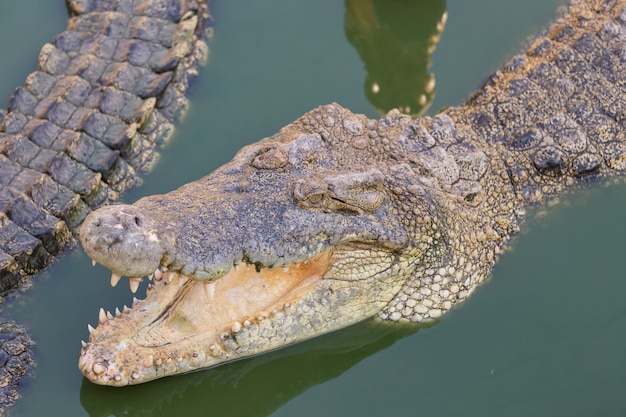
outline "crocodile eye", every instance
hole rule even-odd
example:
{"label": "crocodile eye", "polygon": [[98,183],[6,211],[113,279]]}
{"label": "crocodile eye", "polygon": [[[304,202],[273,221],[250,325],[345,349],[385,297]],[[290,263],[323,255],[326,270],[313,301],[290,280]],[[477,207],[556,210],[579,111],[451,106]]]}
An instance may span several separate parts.
{"label": "crocodile eye", "polygon": [[300,207],[309,209],[347,213],[356,213],[373,212],[381,206],[386,198],[384,190],[384,175],[375,169],[366,171],[354,172],[348,174],[330,173],[321,178],[310,178],[297,180],[292,194]]}
{"label": "crocodile eye", "polygon": [[307,200],[311,205],[316,206],[320,204],[323,200],[324,199],[324,195],[319,193],[317,194],[308,195]]}
{"label": "crocodile eye", "polygon": [[304,208],[323,208],[327,200],[326,196],[328,192],[328,187],[325,182],[313,179],[306,180],[300,180],[296,182],[293,193],[294,197],[300,206]]}

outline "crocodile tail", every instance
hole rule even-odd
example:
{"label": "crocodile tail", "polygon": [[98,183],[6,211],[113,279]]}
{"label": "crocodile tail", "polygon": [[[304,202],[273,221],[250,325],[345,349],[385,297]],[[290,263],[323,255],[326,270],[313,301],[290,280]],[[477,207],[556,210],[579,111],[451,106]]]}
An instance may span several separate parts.
{"label": "crocodile tail", "polygon": [[75,244],[74,236],[82,221],[91,210],[116,200],[121,192],[139,182],[138,175],[149,170],[157,159],[156,151],[170,136],[174,123],[185,111],[187,104],[184,93],[207,54],[206,33],[209,18],[207,2],[191,0],[168,1],[158,0],[129,1],[72,0],[67,3],[73,15],[66,30],[42,48],[39,58],[39,69],[28,76],[24,85],[16,89],[10,100],[7,111],[0,114],[0,292],[14,287],[21,278],[36,273],[50,263],[53,258]]}

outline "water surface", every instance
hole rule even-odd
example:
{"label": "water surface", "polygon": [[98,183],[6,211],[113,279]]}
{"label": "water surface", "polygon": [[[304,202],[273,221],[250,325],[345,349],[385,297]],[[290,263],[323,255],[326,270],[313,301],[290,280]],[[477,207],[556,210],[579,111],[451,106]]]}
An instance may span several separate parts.
{"label": "water surface", "polygon": [[[281,351],[209,370],[124,389],[99,388],[84,380],[76,366],[81,340],[88,338],[87,323],[96,323],[99,306],[111,311],[132,300],[123,284],[112,290],[108,284],[109,273],[102,267],[94,268],[80,250],[72,252],[35,279],[33,289],[8,299],[1,314],[26,324],[37,343],[37,369],[25,383],[24,399],[12,410],[15,416],[61,415],[66,416],[387,416],[391,415],[468,416],[560,416],[619,416],[626,412],[626,324],[624,254],[626,187],[617,185],[579,192],[539,216],[534,214],[510,251],[500,259],[492,279],[466,303],[431,328],[377,327],[367,323]],[[215,4],[215,36],[208,65],[193,89],[191,110],[144,186],[124,196],[129,203],[146,194],[162,193],[206,174],[230,159],[239,147],[271,134],[314,106],[334,101],[371,117],[377,115],[365,92],[367,73],[359,51],[346,39],[346,5],[336,1],[236,0]],[[445,3],[448,15],[447,25],[426,72],[436,74],[436,94],[428,112],[464,101],[496,69],[548,21],[561,1],[456,0]],[[66,25],[66,11],[62,0],[26,0],[0,3],[0,96],[7,97],[34,67],[40,46]],[[432,1],[423,13],[441,6]],[[395,35],[412,39],[410,31]]]}

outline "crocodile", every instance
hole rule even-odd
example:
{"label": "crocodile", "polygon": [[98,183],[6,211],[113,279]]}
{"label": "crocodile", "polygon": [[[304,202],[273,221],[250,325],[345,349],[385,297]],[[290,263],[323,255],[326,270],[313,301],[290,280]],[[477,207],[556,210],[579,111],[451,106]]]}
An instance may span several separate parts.
{"label": "crocodile", "polygon": [[582,0],[574,2],[545,32],[488,79],[481,89],[462,106],[446,108],[435,116],[414,119],[395,110],[374,121],[334,103],[314,109],[269,137],[243,148],[230,162],[203,178],[167,194],[142,198],[132,205],[114,205],[94,211],[85,220],[79,234],[87,255],[112,271],[111,284],[128,275],[133,292],[145,275],[150,279],[146,297],[113,314],[100,309],[98,324],[80,350],[79,369],[96,384],[123,386],[216,365],[284,347],[373,317],[379,321],[429,323],[438,320],[469,296],[488,277],[501,252],[519,230],[528,207],[590,182],[621,175],[626,168],[624,68],[626,45],[626,0]]}
{"label": "crocodile", "polygon": [[[4,294],[19,287],[28,286],[30,278],[76,244],[76,232],[90,211],[117,200],[123,191],[140,183],[140,176],[152,168],[158,158],[158,151],[171,136],[175,122],[181,118],[188,106],[185,93],[207,55],[210,20],[207,2],[191,0],[166,1],[162,0],[67,0],[70,18],[67,29],[42,48],[38,61],[38,70],[28,76],[23,86],[16,89],[9,101],[6,111],[0,109],[0,293]],[[21,378],[33,364],[31,353],[33,343],[23,327],[13,322],[3,320],[0,324],[0,412],[20,397],[17,389]]]}

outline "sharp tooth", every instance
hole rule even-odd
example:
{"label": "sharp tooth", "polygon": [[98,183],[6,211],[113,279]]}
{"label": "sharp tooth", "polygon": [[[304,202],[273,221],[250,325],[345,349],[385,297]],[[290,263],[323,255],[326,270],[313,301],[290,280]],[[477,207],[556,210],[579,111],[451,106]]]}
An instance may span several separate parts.
{"label": "sharp tooth", "polygon": [[161,270],[160,269],[156,269],[154,273],[154,278],[156,281],[160,281],[163,277],[163,274]]}
{"label": "sharp tooth", "polygon": [[114,273],[113,272],[111,276],[111,280],[110,282],[112,287],[115,287],[121,278],[121,275]]}
{"label": "sharp tooth", "polygon": [[88,330],[91,335],[93,333],[95,329],[89,324],[88,325]]}
{"label": "sharp tooth", "polygon": [[81,342],[82,348],[86,348],[87,347],[87,343],[85,341],[81,340]]}
{"label": "sharp tooth", "polygon": [[147,276],[148,280],[152,281],[154,277],[154,273],[152,274],[151,274]]}
{"label": "sharp tooth", "polygon": [[99,363],[97,363],[93,365],[92,369],[94,373],[94,374],[99,375],[105,372],[106,369],[103,364]]}
{"label": "sharp tooth", "polygon": [[104,324],[108,321],[107,318],[107,317],[103,308],[101,308],[100,307],[98,320],[100,324]]}
{"label": "sharp tooth", "polygon": [[111,320],[115,317],[108,311],[106,313],[108,321],[109,320]]}
{"label": "sharp tooth", "polygon": [[129,278],[129,281],[130,289],[132,293],[136,293],[137,290],[139,286],[142,281],[142,278]]}
{"label": "sharp tooth", "polygon": [[234,333],[237,333],[241,331],[242,326],[240,322],[239,321],[235,321],[232,325],[231,327],[231,331]]}
{"label": "sharp tooth", "polygon": [[133,297],[132,305],[134,308],[136,304],[140,302],[139,301],[136,297]]}
{"label": "sharp tooth", "polygon": [[288,272],[289,270],[289,265],[287,265],[283,267],[283,272]]}
{"label": "sharp tooth", "polygon": [[206,295],[209,299],[211,302],[214,298],[215,292],[215,281],[206,281],[204,282],[203,283],[203,287]]}
{"label": "sharp tooth", "polygon": [[234,266],[236,272],[237,271],[239,270],[239,265],[241,265],[239,263]]}
{"label": "sharp tooth", "polygon": [[153,367],[154,363],[154,359],[153,355],[148,355],[147,357],[143,358],[141,363],[144,368],[149,368]]}
{"label": "sharp tooth", "polygon": [[116,317],[120,316],[122,314],[119,309],[119,308],[116,307],[115,314]]}
{"label": "sharp tooth", "polygon": [[96,266],[97,262],[94,260],[92,260],[92,266]]}
{"label": "sharp tooth", "polygon": [[131,311],[130,307],[129,309],[125,304],[123,307],[123,313],[127,313]]}

